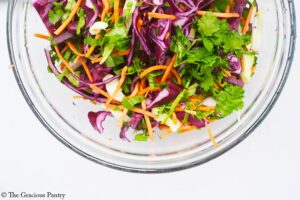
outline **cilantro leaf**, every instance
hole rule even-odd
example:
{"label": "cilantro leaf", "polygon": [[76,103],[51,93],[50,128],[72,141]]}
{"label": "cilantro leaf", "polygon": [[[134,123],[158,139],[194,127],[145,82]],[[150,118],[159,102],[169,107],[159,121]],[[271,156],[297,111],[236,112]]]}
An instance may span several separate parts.
{"label": "cilantro leaf", "polygon": [[128,97],[123,99],[122,102],[121,102],[124,107],[130,110],[130,109],[134,108],[135,105],[140,103],[146,98],[143,96],[134,96],[132,97]]}
{"label": "cilantro leaf", "polygon": [[243,101],[244,95],[244,89],[241,87],[233,85],[227,84],[224,89],[217,94],[215,94],[215,98],[217,101],[216,111],[219,118],[223,118],[229,115],[234,111],[236,111],[242,109],[244,105]]}
{"label": "cilantro leaf", "polygon": [[53,2],[53,9],[49,11],[48,15],[48,19],[50,23],[54,25],[61,19],[65,12],[64,11],[62,8],[63,4],[62,2],[58,3],[59,2]]}
{"label": "cilantro leaf", "polygon": [[148,140],[148,135],[143,133],[141,134],[139,134],[135,135],[134,139],[135,141],[144,142]]}
{"label": "cilantro leaf", "polygon": [[119,56],[109,56],[105,63],[107,67],[114,67],[124,63],[125,61],[123,57]]}
{"label": "cilantro leaf", "polygon": [[86,15],[83,9],[79,9],[77,13],[77,15],[79,18],[79,19],[77,26],[76,33],[78,36],[81,32],[81,30],[85,25],[85,19]]}
{"label": "cilantro leaf", "polygon": [[214,33],[218,32],[221,28],[220,23],[221,23],[219,19],[218,18],[213,16],[212,14],[208,13],[199,20],[197,22],[198,28],[198,32],[205,36],[213,36]]}
{"label": "cilantro leaf", "polygon": [[188,38],[184,35],[180,27],[178,25],[176,28],[176,36],[172,36],[170,48],[171,51],[177,54],[177,59],[180,60],[182,59],[187,49],[189,49],[191,47],[191,43]]}

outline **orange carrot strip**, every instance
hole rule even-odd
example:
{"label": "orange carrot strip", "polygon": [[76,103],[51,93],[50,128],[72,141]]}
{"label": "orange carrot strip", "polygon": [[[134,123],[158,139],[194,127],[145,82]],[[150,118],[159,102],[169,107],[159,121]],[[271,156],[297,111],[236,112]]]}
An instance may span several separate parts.
{"label": "orange carrot strip", "polygon": [[146,76],[150,73],[154,71],[161,70],[165,70],[169,67],[165,65],[157,65],[155,66],[150,67],[145,70],[140,74],[140,78],[144,78]]}
{"label": "orange carrot strip", "polygon": [[145,77],[141,79],[141,82],[139,86],[139,89],[142,90],[144,89],[146,81],[146,78]]}
{"label": "orange carrot strip", "polygon": [[90,85],[90,88],[102,95],[107,98],[110,98],[109,94],[103,90],[98,87],[94,85]]}
{"label": "orange carrot strip", "polygon": [[104,6],[101,16],[101,21],[104,21],[105,19],[105,17],[109,10],[109,4],[108,0],[102,0],[102,2]]}
{"label": "orange carrot strip", "polygon": [[229,77],[231,77],[231,73],[228,71],[224,69],[222,69],[223,73],[227,75]]}
{"label": "orange carrot strip", "polygon": [[66,43],[68,47],[72,50],[73,53],[80,57],[83,57],[85,55],[81,53],[75,48],[75,47],[73,43],[69,41],[66,42]]}
{"label": "orange carrot strip", "polygon": [[[215,12],[210,12],[211,13],[212,13],[213,16],[221,18],[236,18],[241,16],[237,13],[221,13]],[[207,14],[208,12],[209,14],[209,12],[205,11],[197,11],[197,14],[201,16],[203,16]]]}
{"label": "orange carrot strip", "polygon": [[177,124],[178,120],[175,112],[173,112],[172,115],[172,120],[174,124]]}
{"label": "orange carrot strip", "polygon": [[135,108],[131,109],[131,111],[141,114],[154,118],[156,118],[158,117],[151,112],[147,111],[146,111],[142,109],[138,108]]}
{"label": "orange carrot strip", "polygon": [[180,127],[179,131],[181,132],[179,133],[184,133],[189,131],[197,129],[197,128],[198,127],[194,126],[187,125],[185,126]]}
{"label": "orange carrot strip", "polygon": [[114,0],[114,12],[113,16],[115,24],[119,21],[119,4],[120,4],[119,0]]}
{"label": "orange carrot strip", "polygon": [[[87,52],[85,56],[87,58],[89,58],[93,52],[96,46],[91,46]],[[96,34],[95,39],[96,40],[98,40],[100,38],[100,34]]]}
{"label": "orange carrot strip", "polygon": [[232,8],[234,4],[234,0],[230,0],[230,2],[228,6],[226,7],[226,11],[224,12],[229,13],[230,13],[231,9]]}
{"label": "orange carrot strip", "polygon": [[152,92],[159,91],[162,89],[158,87],[152,88],[148,87],[144,89],[143,89],[137,93],[140,95],[143,95],[149,93],[147,92]]}
{"label": "orange carrot strip", "polygon": [[172,132],[170,128],[168,128],[168,130],[164,133],[159,136],[161,139],[165,138],[172,134]]}
{"label": "orange carrot strip", "polygon": [[58,57],[61,61],[68,69],[73,75],[74,73],[74,71],[70,65],[63,57],[58,47],[58,46],[55,45],[54,48]]}
{"label": "orange carrot strip", "polygon": [[66,52],[69,48],[70,47],[66,46],[62,49],[61,54],[62,54]]}
{"label": "orange carrot strip", "polygon": [[46,35],[37,33],[36,34],[35,32],[34,37],[36,37],[41,39],[50,40],[50,37]]}
{"label": "orange carrot strip", "polygon": [[53,33],[56,35],[57,35],[61,34],[70,23],[73,19],[77,12],[82,2],[82,0],[78,0],[72,10],[65,22],[61,24],[61,26]]}
{"label": "orange carrot strip", "polygon": [[122,127],[124,123],[124,120],[129,110],[126,108],[124,108],[124,109],[121,116],[120,117],[118,125],[120,127]]}
{"label": "orange carrot strip", "polygon": [[200,111],[205,112],[209,112],[216,109],[214,108],[216,107],[203,106],[199,106],[197,110]]}
{"label": "orange carrot strip", "polygon": [[[146,124],[148,131],[149,138],[153,141],[154,139],[154,135],[153,130],[149,116],[144,115],[144,116],[146,123]],[[143,100],[142,105],[143,110],[147,111],[146,110],[146,102],[144,101]]]}
{"label": "orange carrot strip", "polygon": [[169,38],[170,34],[170,32],[167,32],[164,39],[167,40]]}
{"label": "orange carrot strip", "polygon": [[126,66],[122,69],[121,76],[121,77],[115,90],[111,96],[109,97],[106,103],[106,105],[110,104],[110,103],[114,98],[117,94],[119,90],[121,90],[122,85],[124,82],[126,78],[126,75],[128,67]]}
{"label": "orange carrot strip", "polygon": [[137,29],[139,33],[141,32],[142,28],[143,21],[140,17],[137,22]]}
{"label": "orange carrot strip", "polygon": [[205,124],[207,131],[207,132],[209,136],[211,141],[215,147],[220,147],[220,146],[216,141],[208,125],[207,120],[205,120]]}
{"label": "orange carrot strip", "polygon": [[98,57],[100,58],[95,58],[90,61],[94,64],[95,63],[100,63],[102,59],[102,57]]}
{"label": "orange carrot strip", "polygon": [[218,84],[215,82],[214,83],[214,87],[215,89],[219,89],[220,88]]}
{"label": "orange carrot strip", "polygon": [[130,97],[136,96],[138,93],[139,87],[139,83],[137,83],[136,82],[135,87],[133,91],[130,95]]}
{"label": "orange carrot strip", "polygon": [[256,68],[254,65],[251,69],[251,73],[253,76],[254,72],[255,74]]}
{"label": "orange carrot strip", "polygon": [[[157,66],[153,66],[145,70],[140,74],[140,78],[143,78],[148,74],[154,71],[161,70],[165,70],[169,67],[168,66],[162,65],[155,65]],[[175,69],[171,68],[171,71],[176,78],[179,85],[181,85],[182,82],[180,77],[178,73]]]}
{"label": "orange carrot strip", "polygon": [[249,27],[249,26],[253,12],[253,6],[251,5],[246,19],[242,30],[242,34],[245,35],[246,35],[247,31],[248,33]]}
{"label": "orange carrot strip", "polygon": [[90,82],[94,82],[93,78],[89,69],[87,65],[85,60],[83,59],[85,58],[79,57],[79,60],[83,67],[87,75]]}
{"label": "orange carrot strip", "polygon": [[148,12],[148,16],[152,18],[163,19],[167,19],[176,20],[177,18],[175,15],[165,14],[150,12]]}
{"label": "orange carrot strip", "polygon": [[[153,118],[157,118],[158,117],[151,112],[147,111],[146,111],[140,108],[135,108],[131,109],[131,111],[137,113],[148,116]],[[118,105],[118,106],[110,104],[106,106],[111,109],[119,108],[120,109],[125,109],[122,105]]]}
{"label": "orange carrot strip", "polygon": [[167,79],[171,71],[171,70],[173,67],[175,63],[176,59],[176,55],[175,53],[171,60],[168,66],[168,67],[165,72],[161,80],[161,83],[164,83]]}
{"label": "orange carrot strip", "polygon": [[65,67],[65,65],[63,64],[61,64],[60,69],[62,71],[64,71]]}
{"label": "orange carrot strip", "polygon": [[129,54],[130,53],[130,49],[127,49],[127,50],[113,53],[112,55],[115,56],[115,55],[120,56],[124,56]]}

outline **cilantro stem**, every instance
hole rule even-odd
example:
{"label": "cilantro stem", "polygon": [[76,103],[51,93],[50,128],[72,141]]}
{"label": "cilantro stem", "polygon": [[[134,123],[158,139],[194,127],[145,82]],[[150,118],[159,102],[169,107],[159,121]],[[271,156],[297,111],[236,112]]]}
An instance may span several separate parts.
{"label": "cilantro stem", "polygon": [[169,111],[168,116],[164,119],[162,123],[165,124],[163,123],[167,123],[166,122],[174,112],[176,108],[176,107],[184,97],[186,94],[187,90],[185,88],[176,98],[172,104]]}

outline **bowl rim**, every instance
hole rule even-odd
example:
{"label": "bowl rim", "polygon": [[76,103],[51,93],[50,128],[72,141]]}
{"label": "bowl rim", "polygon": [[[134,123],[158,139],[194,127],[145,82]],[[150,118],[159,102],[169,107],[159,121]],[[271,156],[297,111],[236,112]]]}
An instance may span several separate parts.
{"label": "bowl rim", "polygon": [[[274,106],[278,99],[284,87],[288,77],[293,61],[295,52],[296,42],[296,17],[294,1],[287,0],[287,3],[289,7],[290,13],[290,27],[291,31],[290,36],[290,40],[287,58],[284,69],[283,75],[277,88],[276,91],[268,104],[262,113],[255,121],[245,132],[245,134],[243,134],[225,148],[211,155],[205,159],[197,161],[180,166],[176,166],[171,168],[163,169],[148,169],[132,167],[128,167],[123,165],[116,164],[102,160],[91,155],[78,148],[69,142],[65,139],[50,126],[35,106],[33,102],[28,94],[22,81],[19,73],[16,67],[13,68],[13,72],[17,83],[20,90],[28,105],[34,114],[37,118],[50,133],[58,140],[67,147],[83,157],[96,163],[115,169],[128,172],[143,173],[165,173],[178,171],[194,167],[202,164],[212,160],[220,156],[228,151],[233,148],[249,136],[262,122],[270,112]],[[12,16],[11,14],[16,0],[13,0],[8,2],[7,15],[6,29],[7,39],[7,46],[10,60],[12,64],[16,63],[15,60],[15,55],[13,50],[13,46],[12,35],[10,35],[10,31],[12,28]]]}

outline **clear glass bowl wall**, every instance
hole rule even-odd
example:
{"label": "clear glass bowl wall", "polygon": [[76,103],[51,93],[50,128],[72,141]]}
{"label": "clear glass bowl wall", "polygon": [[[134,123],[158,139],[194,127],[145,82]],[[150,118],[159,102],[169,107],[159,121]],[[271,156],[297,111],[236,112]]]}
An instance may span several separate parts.
{"label": "clear glass bowl wall", "polygon": [[[286,0],[258,0],[260,14],[255,24],[256,30],[255,47],[259,54],[257,70],[251,81],[245,88],[246,92],[245,107],[241,112],[236,113],[225,119],[212,123],[211,128],[217,140],[220,144],[220,148],[215,148],[210,141],[205,130],[199,130],[184,134],[173,134],[165,139],[157,139],[153,142],[134,142],[128,143],[119,139],[119,129],[117,125],[117,121],[111,118],[105,121],[105,132],[101,135],[94,130],[88,120],[87,115],[88,111],[99,111],[99,105],[94,105],[86,101],[73,99],[74,93],[64,86],[52,75],[47,72],[47,65],[43,50],[49,48],[48,42],[34,38],[33,33],[47,33],[39,17],[32,6],[31,1],[25,0],[11,0],[9,3],[7,28],[9,49],[11,61],[14,65],[14,71],[17,82],[28,104],[36,116],[47,129],[66,146],[83,156],[98,163],[115,168],[128,171],[153,173],[174,171],[191,167],[208,161],[220,155],[233,147],[248,136],[261,122],[271,109],[279,95],[286,80],[293,56],[295,39],[295,15],[293,2]],[[128,133],[129,137],[133,137],[133,133]]]}

